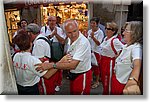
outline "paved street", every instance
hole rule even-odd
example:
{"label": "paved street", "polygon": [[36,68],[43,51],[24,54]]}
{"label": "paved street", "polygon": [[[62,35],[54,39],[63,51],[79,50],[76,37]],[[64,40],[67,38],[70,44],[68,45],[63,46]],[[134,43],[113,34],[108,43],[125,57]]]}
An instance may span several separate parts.
{"label": "paved street", "polygon": [[[70,92],[69,81],[66,77],[66,75],[67,74],[63,73],[64,77],[63,75],[62,85],[61,88],[59,92],[56,92],[56,95],[70,95]],[[102,93],[102,84],[100,83],[99,87],[95,88],[96,89],[91,89],[91,95],[101,95]]]}

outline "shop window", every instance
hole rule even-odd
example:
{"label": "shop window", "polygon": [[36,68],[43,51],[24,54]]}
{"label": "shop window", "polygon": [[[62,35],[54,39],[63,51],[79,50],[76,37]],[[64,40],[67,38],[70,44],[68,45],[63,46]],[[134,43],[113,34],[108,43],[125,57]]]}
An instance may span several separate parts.
{"label": "shop window", "polygon": [[13,35],[18,28],[17,24],[20,20],[20,16],[19,11],[8,10],[6,11],[5,12],[5,16],[6,20],[7,28],[8,33],[10,42],[12,42],[12,39]]}
{"label": "shop window", "polygon": [[50,4],[46,7],[45,8],[42,4],[41,7],[41,9],[42,13],[41,11],[42,24],[43,26],[46,25],[48,16],[59,16],[61,19],[61,23],[63,23],[66,19],[70,18],[72,19],[76,19],[78,21],[79,25],[79,27],[80,31],[84,31],[83,30],[88,28],[88,8],[86,3],[79,3],[81,4],[75,3],[70,3],[66,4],[64,3],[61,3],[57,4]]}

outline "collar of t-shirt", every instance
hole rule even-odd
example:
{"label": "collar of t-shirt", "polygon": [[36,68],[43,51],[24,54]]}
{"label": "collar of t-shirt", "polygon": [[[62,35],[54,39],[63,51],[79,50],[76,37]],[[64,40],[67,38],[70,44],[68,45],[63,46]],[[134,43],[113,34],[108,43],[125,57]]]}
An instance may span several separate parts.
{"label": "collar of t-shirt", "polygon": [[107,35],[104,40],[104,41],[110,41],[117,36],[115,35],[113,36],[109,39],[107,40]]}
{"label": "collar of t-shirt", "polygon": [[98,30],[94,32],[95,35],[99,33],[100,29],[99,27]]}
{"label": "collar of t-shirt", "polygon": [[[134,43],[134,44],[127,46],[127,43],[124,47],[124,49],[129,49],[137,45],[138,45],[138,43]],[[140,45],[139,44],[139,46],[140,46]]]}
{"label": "collar of t-shirt", "polygon": [[19,52],[20,54],[25,55],[31,55],[31,53],[29,52]]}
{"label": "collar of t-shirt", "polygon": [[[51,32],[55,31],[53,30],[55,29],[51,30],[49,26],[47,26],[47,30],[49,30]],[[56,28],[58,27],[56,26],[55,26]]]}

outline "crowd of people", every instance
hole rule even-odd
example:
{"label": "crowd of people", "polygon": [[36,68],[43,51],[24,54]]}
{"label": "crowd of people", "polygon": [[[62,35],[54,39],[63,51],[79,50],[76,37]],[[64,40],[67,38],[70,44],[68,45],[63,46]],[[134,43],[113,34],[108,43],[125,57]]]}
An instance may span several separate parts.
{"label": "crowd of people", "polygon": [[12,54],[13,67],[15,72],[16,82],[19,95],[38,95],[40,94],[51,95],[55,94],[55,92],[60,90],[60,86],[66,83],[62,84],[63,70],[68,70],[68,77],[70,81],[70,95],[89,95],[91,88],[97,88],[101,81],[103,88],[103,95],[111,95],[134,94],[142,94],[142,84],[141,80],[139,80],[142,75],[142,56],[143,34],[143,28],[142,22],[138,21],[134,21],[126,22],[124,26],[122,27],[121,34],[118,33],[118,28],[117,24],[113,21],[111,22],[107,22],[104,29],[100,27],[100,20],[97,16],[90,19],[90,29],[88,30],[80,31],[77,21],[72,19],[68,19],[60,25],[60,17],[49,16],[47,21],[47,25],[40,28],[36,23],[32,23],[28,24],[27,20],[23,19],[18,23],[19,29],[15,33],[13,37],[13,44],[11,44],[14,50]]}

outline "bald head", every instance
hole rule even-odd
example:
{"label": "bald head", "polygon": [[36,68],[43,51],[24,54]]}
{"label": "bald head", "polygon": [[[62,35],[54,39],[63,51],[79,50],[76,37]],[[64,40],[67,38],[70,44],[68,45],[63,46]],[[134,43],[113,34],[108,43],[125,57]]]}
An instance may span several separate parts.
{"label": "bald head", "polygon": [[65,30],[66,32],[66,28],[73,29],[75,26],[78,30],[78,24],[76,20],[69,19],[65,21],[63,25],[64,32]]}
{"label": "bald head", "polygon": [[66,34],[71,40],[73,42],[78,39],[79,35],[78,22],[77,24],[76,20],[74,20],[68,19],[70,20],[66,20],[63,25],[63,28]]}

